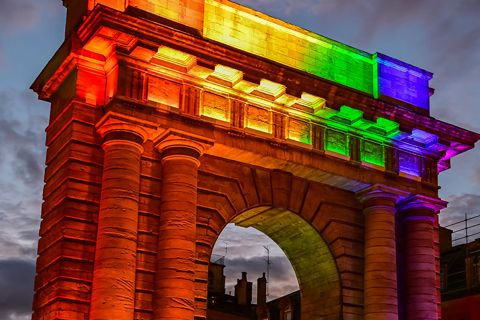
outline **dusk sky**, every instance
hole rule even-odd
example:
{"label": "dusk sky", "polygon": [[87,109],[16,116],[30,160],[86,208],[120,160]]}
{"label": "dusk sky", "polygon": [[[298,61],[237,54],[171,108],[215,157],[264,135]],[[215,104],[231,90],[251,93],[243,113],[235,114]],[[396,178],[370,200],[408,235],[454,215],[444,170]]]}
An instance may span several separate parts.
{"label": "dusk sky", "polygon": [[[63,41],[66,10],[60,0],[0,0],[0,255],[0,319],[11,320],[29,319],[31,312],[35,260],[41,209],[45,153],[45,129],[48,123],[49,105],[38,100],[29,87]],[[380,52],[435,73],[430,85],[437,90],[431,98],[431,115],[438,119],[480,133],[480,1],[474,0],[238,0],[239,3],[333,39],[371,53]],[[234,291],[231,285],[245,270],[253,283],[266,270],[264,246],[269,246],[273,263],[270,280],[271,298],[296,289],[297,285],[292,269],[282,252],[271,240],[255,231],[230,227],[222,234],[213,253],[225,255],[225,240],[228,244],[228,254],[226,258],[227,291]],[[441,220],[444,225],[461,220],[466,212],[471,216],[480,215],[480,178],[479,147],[452,159],[452,169],[440,174],[441,198],[450,202],[449,207],[441,212]]]}

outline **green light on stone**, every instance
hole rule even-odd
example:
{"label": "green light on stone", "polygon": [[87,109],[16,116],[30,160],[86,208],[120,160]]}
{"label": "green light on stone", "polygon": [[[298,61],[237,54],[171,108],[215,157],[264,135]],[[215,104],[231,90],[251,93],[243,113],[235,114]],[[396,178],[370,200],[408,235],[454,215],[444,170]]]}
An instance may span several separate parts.
{"label": "green light on stone", "polygon": [[363,112],[359,110],[346,106],[342,106],[340,110],[340,116],[350,120],[351,123],[353,123],[359,120],[363,117]]}
{"label": "green light on stone", "polygon": [[307,144],[311,144],[310,145],[312,144],[310,135],[302,135],[300,139],[300,142]]}
{"label": "green light on stone", "polygon": [[385,131],[387,136],[391,136],[395,134],[399,131],[399,123],[383,118],[379,117],[376,121],[378,126],[384,128]]}
{"label": "green light on stone", "polygon": [[361,156],[361,160],[367,162],[371,163],[376,165],[383,166],[385,165],[384,154],[384,147],[380,144],[369,142],[371,141],[364,140],[362,144]]}
{"label": "green light on stone", "polygon": [[204,37],[214,40],[239,49],[318,76],[370,94],[373,93],[372,76],[374,61],[371,54],[332,40],[289,25],[281,21],[277,21],[239,9],[234,5],[225,4],[214,0],[205,0]]}
{"label": "green light on stone", "polygon": [[390,141],[387,137],[383,136],[373,133],[371,133],[367,131],[366,131],[362,133],[363,136],[368,139],[380,142],[388,142]]}
{"label": "green light on stone", "polygon": [[331,151],[348,156],[349,155],[348,142],[348,137],[346,133],[341,132],[330,129],[326,129],[325,142],[325,149]]}
{"label": "green light on stone", "polygon": [[362,130],[368,130],[374,123],[370,121],[363,119],[361,119],[352,124],[353,127]]}
{"label": "green light on stone", "polygon": [[379,91],[378,72],[378,66],[377,53],[375,53],[372,57],[373,75],[373,95],[375,99],[378,99],[379,95]]}
{"label": "green light on stone", "polygon": [[363,112],[359,110],[346,106],[342,106],[339,112],[330,115],[327,117],[331,120],[333,120],[346,125],[351,125],[356,122],[362,119],[363,115]]}

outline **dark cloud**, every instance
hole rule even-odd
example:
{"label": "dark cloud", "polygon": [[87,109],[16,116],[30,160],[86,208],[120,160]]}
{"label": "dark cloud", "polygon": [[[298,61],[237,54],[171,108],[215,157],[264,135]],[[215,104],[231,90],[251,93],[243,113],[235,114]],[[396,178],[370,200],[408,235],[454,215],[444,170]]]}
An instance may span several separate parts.
{"label": "dark cloud", "polygon": [[[39,230],[37,229],[31,229],[33,230],[28,230],[20,231],[19,234],[20,238],[24,240],[38,241],[37,240],[39,239]],[[38,222],[41,220],[38,220],[34,222]]]}
{"label": "dark cloud", "polygon": [[43,178],[42,180],[45,157],[44,129],[48,124],[47,116],[49,108],[42,108],[42,103],[36,100],[34,94],[26,90],[4,89],[0,91],[0,150],[0,192],[1,196],[0,201],[0,256],[4,259],[18,259],[34,261],[36,255],[42,196]]}
{"label": "dark cloud", "polygon": [[269,299],[273,299],[298,290],[298,284],[294,270],[288,259],[278,245],[266,235],[259,231],[253,228],[248,228],[238,227],[233,224],[228,224],[219,236],[214,248],[213,253],[217,255],[222,256],[226,254],[225,247],[227,242],[228,246],[227,256],[225,258],[226,294],[230,292],[234,295],[234,286],[241,277],[243,272],[247,272],[247,279],[253,283],[253,301],[256,302],[256,287],[257,279],[267,272],[267,265],[265,259],[267,259],[267,252],[265,247],[269,248],[271,265],[269,282],[270,294]]}
{"label": "dark cloud", "polygon": [[[238,258],[227,258],[225,261],[226,266],[226,275],[230,278],[240,278],[242,273],[244,271],[251,275],[251,280],[255,280],[262,276],[263,272],[266,272],[267,266],[265,259],[267,257]],[[288,259],[284,256],[278,256],[276,257],[270,257],[271,265],[270,276],[273,281],[278,281],[282,282],[291,279],[290,272],[293,271],[292,267]]]}
{"label": "dark cloud", "polygon": [[[464,218],[466,213],[468,218],[472,218],[480,215],[480,195],[476,194],[463,194],[459,195],[452,195],[444,198],[449,202],[448,207],[440,212],[440,222],[442,226],[449,226],[449,229],[456,231],[453,235],[453,239],[462,239],[454,242],[453,244],[457,245],[465,242],[464,238],[467,234],[465,230],[460,230],[465,228]],[[480,223],[480,217],[468,221],[467,223],[469,227],[468,232],[470,241],[480,237],[480,226],[469,228]]]}
{"label": "dark cloud", "polygon": [[15,175],[15,177],[30,187],[30,188],[41,189],[45,155],[44,138],[44,129],[48,125],[48,121],[46,113],[47,109],[41,107],[42,103],[34,99],[35,94],[25,90],[7,90],[0,91],[0,112],[3,116],[0,119],[0,139],[2,143],[0,146],[0,164],[5,163]]}
{"label": "dark cloud", "polygon": [[3,288],[0,291],[0,319],[10,320],[28,318],[32,312],[33,288],[35,273],[35,264],[33,261],[17,260],[0,260],[0,288]]}
{"label": "dark cloud", "polygon": [[39,163],[39,155],[24,148],[22,148],[17,151],[16,157],[17,161],[13,165],[14,172],[16,177],[20,179],[26,184],[36,184],[41,183],[43,175],[43,169]]}
{"label": "dark cloud", "polygon": [[243,272],[247,272],[247,279],[253,283],[253,291],[254,301],[256,301],[256,287],[257,279],[267,272],[267,252],[265,247],[269,248],[271,265],[269,277],[270,299],[274,299],[294,291],[298,290],[298,284],[294,270],[290,262],[281,249],[267,236],[256,229],[239,227],[229,224],[222,232],[214,247],[214,254],[219,255],[225,255],[225,243],[228,243],[228,253],[225,259],[226,292],[234,294],[234,286],[237,280],[241,278]]}
{"label": "dark cloud", "polygon": [[[263,257],[237,258],[227,258],[225,261],[226,290],[227,294],[231,291],[234,295],[234,286],[241,277],[243,272],[247,272],[247,280],[253,283],[253,293],[254,301],[256,301],[256,289],[257,279],[261,277],[267,270],[267,264]],[[276,256],[271,258],[271,267],[269,277],[270,300],[285,295],[294,291],[298,290],[298,283],[294,272],[292,266],[289,261],[285,256]]]}
{"label": "dark cloud", "polygon": [[22,194],[21,192],[14,190],[18,188],[10,187],[14,191],[1,193],[6,196],[4,200],[0,201],[0,257],[5,258],[18,258],[34,260],[36,257],[36,252],[40,219],[41,195],[35,195],[39,198],[34,201],[24,201],[16,199],[18,203],[9,203],[6,199],[15,197],[15,194]]}

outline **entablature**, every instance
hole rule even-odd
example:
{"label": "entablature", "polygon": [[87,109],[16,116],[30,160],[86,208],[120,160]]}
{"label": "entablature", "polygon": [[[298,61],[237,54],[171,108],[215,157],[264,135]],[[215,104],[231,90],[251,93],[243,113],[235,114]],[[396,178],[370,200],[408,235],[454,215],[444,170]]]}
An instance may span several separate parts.
{"label": "entablature", "polygon": [[241,136],[246,134],[271,139],[279,146],[290,145],[379,170],[402,175],[407,178],[437,185],[437,173],[449,168],[449,159],[453,156],[472,148],[479,136],[472,133],[400,107],[363,96],[359,93],[333,85],[328,82],[297,71],[292,71],[277,64],[237,52],[180,31],[129,16],[107,8],[97,7],[87,22],[80,27],[78,38],[73,37],[70,54],[42,87],[42,82],[38,78],[33,87],[46,100],[54,90],[51,82],[61,82],[61,78],[80,57],[89,63],[102,65],[106,73],[107,61],[119,60],[119,64],[125,64],[123,71],[118,71],[123,84],[130,81],[131,89],[118,87],[104,96],[107,102],[116,94],[128,97],[156,108],[187,115],[203,122],[209,122]]}

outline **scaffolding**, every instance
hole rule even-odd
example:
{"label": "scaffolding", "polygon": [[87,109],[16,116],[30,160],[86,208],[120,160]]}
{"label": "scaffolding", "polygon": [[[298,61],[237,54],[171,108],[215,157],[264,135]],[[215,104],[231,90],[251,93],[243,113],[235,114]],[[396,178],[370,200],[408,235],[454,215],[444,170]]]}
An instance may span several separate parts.
{"label": "scaffolding", "polygon": [[[457,234],[461,234],[460,232],[464,231],[465,232],[465,236],[459,237],[452,239],[452,246],[456,241],[463,240],[464,238],[465,242],[463,243],[469,243],[469,237],[471,238],[476,235],[480,234],[480,223],[474,223],[478,221],[480,221],[480,216],[480,215],[468,218],[468,214],[466,213],[465,212],[465,217],[464,219],[452,224],[445,226],[445,228],[449,228],[456,225],[463,223],[464,227],[464,228],[457,229],[455,230],[451,229],[452,231],[452,237],[455,233],[455,237]],[[469,229],[475,229],[473,233],[468,233]],[[478,219],[476,221],[475,220],[473,225],[469,225],[469,223],[471,224],[473,220]]]}

